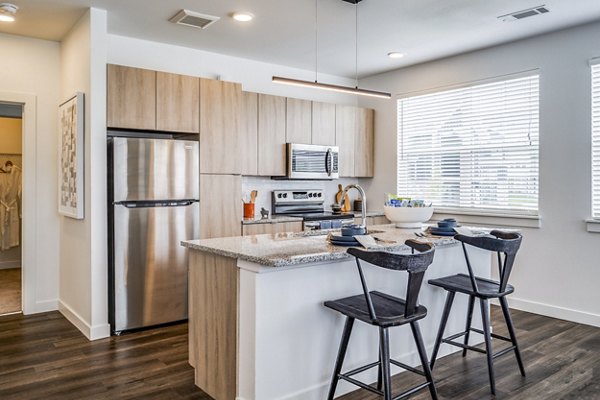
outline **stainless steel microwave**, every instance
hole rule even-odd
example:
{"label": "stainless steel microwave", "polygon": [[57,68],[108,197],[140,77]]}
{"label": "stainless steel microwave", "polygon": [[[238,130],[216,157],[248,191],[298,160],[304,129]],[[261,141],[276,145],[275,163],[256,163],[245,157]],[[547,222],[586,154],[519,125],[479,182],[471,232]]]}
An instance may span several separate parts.
{"label": "stainless steel microwave", "polygon": [[287,178],[292,179],[337,179],[339,176],[339,148],[336,146],[327,146],[287,143]]}

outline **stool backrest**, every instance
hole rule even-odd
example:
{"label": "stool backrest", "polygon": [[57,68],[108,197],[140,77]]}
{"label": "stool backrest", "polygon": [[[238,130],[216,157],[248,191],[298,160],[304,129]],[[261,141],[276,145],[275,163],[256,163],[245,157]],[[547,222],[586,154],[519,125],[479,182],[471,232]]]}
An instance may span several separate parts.
{"label": "stool backrest", "polygon": [[[405,316],[408,317],[415,313],[418,303],[418,296],[422,284],[424,273],[433,260],[434,254],[434,249],[432,245],[428,243],[419,242],[415,240],[408,240],[404,243],[412,248],[412,254],[401,254],[378,251],[368,251],[355,248],[350,248],[346,251],[355,257],[365,298],[368,306],[371,319],[376,320],[377,318],[361,266],[359,259],[376,266],[392,270],[403,271],[407,271],[409,275],[407,288],[405,312]],[[416,249],[419,253],[414,253]]]}
{"label": "stool backrest", "polygon": [[[497,230],[491,230],[490,235],[482,236],[467,236],[459,234],[455,235],[454,239],[462,242],[463,249],[473,288],[475,292],[479,293],[477,285],[465,245],[466,244],[497,253],[498,265],[500,281],[499,284],[499,292],[505,291],[512,271],[517,252],[520,247],[522,239],[522,234],[515,232],[505,232]],[[502,254],[504,254],[504,261],[502,261]]]}

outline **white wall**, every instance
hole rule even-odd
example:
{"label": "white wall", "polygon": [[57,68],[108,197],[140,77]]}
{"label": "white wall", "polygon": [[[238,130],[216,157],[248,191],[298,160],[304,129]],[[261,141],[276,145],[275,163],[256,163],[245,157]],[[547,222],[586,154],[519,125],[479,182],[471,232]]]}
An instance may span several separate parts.
{"label": "white wall", "polygon": [[[0,59],[0,92],[8,97],[30,99],[24,115],[25,133],[23,140],[25,153],[23,157],[24,166],[23,175],[24,196],[23,235],[30,235],[29,246],[25,246],[23,255],[25,284],[24,313],[33,313],[56,309],[58,293],[58,238],[59,234],[57,208],[57,107],[59,100],[60,55],[58,43],[3,34],[0,34],[0,48],[2,52]],[[7,100],[2,94],[0,100]],[[27,114],[27,108],[32,112]]]}
{"label": "white wall", "polygon": [[83,92],[85,96],[85,159],[84,220],[77,220],[65,217],[60,217],[60,311],[89,338],[94,339],[109,336],[109,331],[107,311],[106,200],[106,115],[105,97],[106,89],[105,65],[106,61],[106,11],[90,9],[76,24],[61,42],[61,99],[66,100],[76,92]]}
{"label": "white wall", "polygon": [[[415,66],[367,78],[361,81],[362,86],[383,87],[397,94],[423,90],[540,68],[540,183],[539,206],[541,218],[541,229],[523,228],[524,240],[512,278],[516,290],[509,300],[513,307],[542,314],[600,326],[600,269],[598,263],[599,234],[587,232],[584,220],[591,216],[591,151],[591,120],[589,59],[600,55],[600,23],[594,23],[525,40]],[[376,108],[376,153],[375,178],[371,181],[364,181],[369,198],[380,198],[384,191],[394,192],[396,187],[396,101],[369,100],[363,104]]]}

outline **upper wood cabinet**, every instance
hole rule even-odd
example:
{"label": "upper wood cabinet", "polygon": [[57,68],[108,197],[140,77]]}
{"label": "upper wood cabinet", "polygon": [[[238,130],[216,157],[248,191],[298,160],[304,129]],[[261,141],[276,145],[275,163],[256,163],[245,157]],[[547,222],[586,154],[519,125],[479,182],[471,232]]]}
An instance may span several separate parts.
{"label": "upper wood cabinet", "polygon": [[259,94],[258,99],[258,175],[265,176],[285,176],[286,172],[286,151],[285,147],[286,139],[286,98],[272,95]]}
{"label": "upper wood cabinet", "polygon": [[335,104],[319,102],[312,102],[312,134],[311,143],[318,145],[330,145],[332,146],[336,144],[336,134],[335,130],[336,124],[336,108]]}
{"label": "upper wood cabinet", "polygon": [[195,77],[173,74],[162,72],[156,72],[156,129],[163,131],[199,133],[199,79]]}
{"label": "upper wood cabinet", "polygon": [[258,175],[258,94],[250,92],[242,92],[242,97],[240,115],[240,134],[241,160],[242,175]]}
{"label": "upper wood cabinet", "polygon": [[354,177],[373,177],[374,173],[374,110],[363,108],[357,108],[357,129],[355,137],[354,164]]}
{"label": "upper wood cabinet", "polygon": [[240,127],[239,122],[242,94],[240,84],[229,82],[206,79],[200,79],[200,172],[204,174],[240,174],[242,169],[240,139]]}
{"label": "upper wood cabinet", "polygon": [[156,130],[156,72],[148,70],[115,65],[108,65],[107,72],[107,123],[108,127]]}
{"label": "upper wood cabinet", "polygon": [[336,145],[339,146],[340,154],[339,167],[340,173],[340,177],[372,177],[374,172],[373,164],[374,138],[374,110],[350,106],[336,105]]}
{"label": "upper wood cabinet", "polygon": [[220,237],[240,236],[240,223],[243,217],[243,209],[241,200],[242,194],[242,184],[240,175],[226,175],[200,174],[200,239]]}
{"label": "upper wood cabinet", "polygon": [[291,98],[287,98],[286,119],[286,138],[287,142],[292,143],[311,144],[311,136],[312,125],[311,121],[312,111],[311,101]]}

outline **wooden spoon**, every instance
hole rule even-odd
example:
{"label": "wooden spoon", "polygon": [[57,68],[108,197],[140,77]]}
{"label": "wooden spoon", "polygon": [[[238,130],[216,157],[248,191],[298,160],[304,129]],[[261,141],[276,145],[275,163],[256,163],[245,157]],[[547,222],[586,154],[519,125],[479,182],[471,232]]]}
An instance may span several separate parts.
{"label": "wooden spoon", "polygon": [[252,190],[250,196],[250,203],[255,203],[255,199],[256,199],[258,193],[257,190]]}

